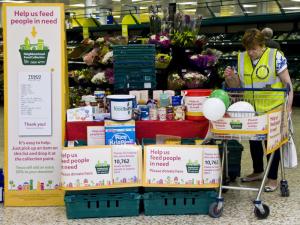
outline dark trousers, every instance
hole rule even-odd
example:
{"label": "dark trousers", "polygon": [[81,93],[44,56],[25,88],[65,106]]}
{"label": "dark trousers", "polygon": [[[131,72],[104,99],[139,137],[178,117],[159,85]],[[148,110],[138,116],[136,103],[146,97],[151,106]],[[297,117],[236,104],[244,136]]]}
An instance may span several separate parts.
{"label": "dark trousers", "polygon": [[[264,165],[263,161],[264,153],[262,143],[261,141],[249,141],[250,145],[250,150],[253,163],[254,174],[255,173],[260,173],[264,171]],[[267,177],[271,179],[277,179],[279,162],[280,160],[280,153],[279,149],[275,151],[272,163]],[[267,160],[269,160],[270,154],[267,155]]]}

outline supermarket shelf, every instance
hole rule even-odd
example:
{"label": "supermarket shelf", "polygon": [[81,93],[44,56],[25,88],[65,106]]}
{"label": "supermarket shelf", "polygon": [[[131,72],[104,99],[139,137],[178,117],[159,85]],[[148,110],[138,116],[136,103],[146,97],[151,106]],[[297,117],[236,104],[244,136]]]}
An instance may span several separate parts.
{"label": "supermarket shelf", "polygon": [[77,64],[86,65],[86,63],[81,61],[68,61],[68,64]]}

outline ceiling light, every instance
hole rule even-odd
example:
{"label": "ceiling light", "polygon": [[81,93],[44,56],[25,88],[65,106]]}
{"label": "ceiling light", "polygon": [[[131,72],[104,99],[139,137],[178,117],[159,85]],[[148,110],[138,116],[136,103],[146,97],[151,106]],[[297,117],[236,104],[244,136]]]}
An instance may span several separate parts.
{"label": "ceiling light", "polygon": [[197,2],[178,2],[180,3],[176,3],[179,5],[197,5]]}
{"label": "ceiling light", "polygon": [[256,13],[254,11],[245,11],[245,13],[249,14]]}
{"label": "ceiling light", "polygon": [[292,0],[290,1],[296,2],[300,2],[300,0]]}
{"label": "ceiling light", "polygon": [[300,7],[284,7],[281,9],[288,10],[300,10]]}
{"label": "ceiling light", "polygon": [[132,2],[138,2],[143,0],[132,0]]}
{"label": "ceiling light", "polygon": [[243,7],[246,8],[254,8],[258,6],[255,4],[243,4]]}
{"label": "ceiling light", "polygon": [[185,9],[187,10],[183,10],[186,12],[196,12],[196,9]]}
{"label": "ceiling light", "polygon": [[142,6],[138,8],[141,10],[145,10],[149,8],[147,7]]}
{"label": "ceiling light", "polygon": [[120,15],[115,15],[112,17],[116,18],[120,18]]}
{"label": "ceiling light", "polygon": [[71,7],[85,7],[85,4],[81,3],[77,4],[73,4],[69,5]]}
{"label": "ceiling light", "polygon": [[114,2],[120,2],[122,0],[111,0]]}

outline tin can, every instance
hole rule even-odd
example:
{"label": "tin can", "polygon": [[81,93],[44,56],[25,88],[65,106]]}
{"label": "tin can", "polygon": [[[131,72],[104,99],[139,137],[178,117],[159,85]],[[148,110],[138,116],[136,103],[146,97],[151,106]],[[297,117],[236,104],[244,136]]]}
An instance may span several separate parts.
{"label": "tin can", "polygon": [[185,113],[184,106],[177,106],[175,107],[174,108],[174,120],[180,120],[178,121],[185,120]]}
{"label": "tin can", "polygon": [[166,119],[169,120],[174,120],[174,114],[172,113],[167,113],[166,115]]}
{"label": "tin can", "polygon": [[94,96],[96,96],[96,98],[104,98],[105,96],[105,91],[103,90],[97,90],[95,91],[94,92]]}
{"label": "tin can", "polygon": [[142,120],[149,120],[149,107],[147,106],[140,106],[140,113],[141,111],[140,118]]}
{"label": "tin can", "polygon": [[167,108],[166,106],[166,113],[168,114],[169,113],[173,113],[173,107],[172,106],[168,106]]}
{"label": "tin can", "polygon": [[158,110],[158,117],[160,121],[165,121],[166,119],[166,113],[167,115],[166,110],[166,108],[164,107],[160,107]]}
{"label": "tin can", "polygon": [[149,111],[149,119],[152,120],[157,120],[158,118],[158,112],[157,108],[150,108]]}

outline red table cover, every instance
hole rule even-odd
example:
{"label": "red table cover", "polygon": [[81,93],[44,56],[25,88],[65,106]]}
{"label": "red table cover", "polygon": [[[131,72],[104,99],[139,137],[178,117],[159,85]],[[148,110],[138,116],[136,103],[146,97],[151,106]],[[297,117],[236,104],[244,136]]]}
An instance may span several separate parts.
{"label": "red table cover", "polygon": [[[194,137],[204,138],[207,132],[209,122],[206,120],[196,121],[192,121],[187,120],[183,121],[136,121],[136,135],[138,140],[140,141],[144,138],[155,138],[157,134],[161,134],[174,135],[179,136],[183,138],[196,138]],[[103,126],[104,122],[89,121],[87,122],[67,122],[66,127],[66,140],[87,140],[87,126]]]}

